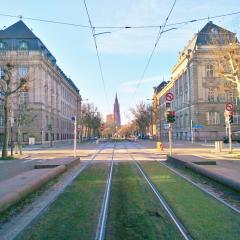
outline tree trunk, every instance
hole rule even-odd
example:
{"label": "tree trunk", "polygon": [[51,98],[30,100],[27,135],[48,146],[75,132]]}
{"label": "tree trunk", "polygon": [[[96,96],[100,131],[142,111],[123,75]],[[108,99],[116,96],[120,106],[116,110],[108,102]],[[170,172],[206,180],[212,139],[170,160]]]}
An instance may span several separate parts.
{"label": "tree trunk", "polygon": [[22,155],[22,144],[21,133],[20,126],[18,126],[17,133],[17,147],[19,151],[19,154]]}
{"label": "tree trunk", "polygon": [[8,155],[8,147],[9,131],[8,121],[9,117],[9,111],[8,106],[9,96],[5,96],[4,101],[4,131],[3,142],[2,153],[2,157],[7,157]]}

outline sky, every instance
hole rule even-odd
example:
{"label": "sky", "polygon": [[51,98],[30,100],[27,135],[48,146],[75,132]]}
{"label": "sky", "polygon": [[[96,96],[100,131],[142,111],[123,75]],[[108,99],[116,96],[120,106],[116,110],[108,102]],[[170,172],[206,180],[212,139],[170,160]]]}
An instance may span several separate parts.
{"label": "sky", "polygon": [[[113,105],[116,93],[119,99],[122,123],[128,122],[131,118],[129,109],[142,101],[149,104],[153,93],[153,87],[158,85],[164,80],[170,80],[172,67],[176,64],[178,55],[193,35],[202,29],[208,20],[181,25],[176,29],[163,33],[152,59],[142,79],[143,72],[155,43],[159,28],[149,29],[145,28],[137,29],[95,29],[96,33],[107,32],[111,33],[97,35],[96,39],[101,63],[106,92],[104,86],[99,69],[96,52],[92,36],[91,29],[23,19],[25,23],[42,41],[56,58],[59,66],[74,82],[79,89],[83,99],[88,99],[88,102],[96,104],[103,117],[113,111]],[[114,0],[86,0],[93,26],[132,26],[163,25],[172,5],[175,0]],[[0,30],[11,25],[20,19],[3,16],[1,14],[13,15],[34,18],[89,25],[83,0],[71,0],[67,1],[51,0],[34,1],[26,0],[11,0],[11,4],[7,1],[2,1],[0,11]],[[236,33],[240,39],[240,14],[226,17],[211,19],[213,16],[240,11],[239,0],[203,0],[199,1],[193,0],[177,0],[176,4],[168,21],[168,24],[207,17],[218,25]]]}

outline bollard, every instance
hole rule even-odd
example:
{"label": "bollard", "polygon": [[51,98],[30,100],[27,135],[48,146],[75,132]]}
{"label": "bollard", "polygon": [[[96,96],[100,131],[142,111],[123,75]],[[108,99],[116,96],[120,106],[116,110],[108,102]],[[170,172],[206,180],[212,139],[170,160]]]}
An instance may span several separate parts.
{"label": "bollard", "polygon": [[157,150],[163,151],[163,146],[162,142],[157,142]]}

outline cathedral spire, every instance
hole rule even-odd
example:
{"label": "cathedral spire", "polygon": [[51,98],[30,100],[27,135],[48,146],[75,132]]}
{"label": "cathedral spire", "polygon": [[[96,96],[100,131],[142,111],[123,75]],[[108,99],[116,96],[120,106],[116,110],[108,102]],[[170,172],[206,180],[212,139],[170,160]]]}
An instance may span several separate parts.
{"label": "cathedral spire", "polygon": [[114,121],[116,125],[116,126],[120,126],[121,124],[120,109],[119,103],[118,100],[117,93],[116,93],[114,105],[114,111],[113,116],[114,114]]}

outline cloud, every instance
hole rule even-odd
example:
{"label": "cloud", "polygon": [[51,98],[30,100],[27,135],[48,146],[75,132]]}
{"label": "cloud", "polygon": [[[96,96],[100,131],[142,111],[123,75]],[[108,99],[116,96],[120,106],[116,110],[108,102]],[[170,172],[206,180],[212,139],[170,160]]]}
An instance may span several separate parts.
{"label": "cloud", "polygon": [[[148,53],[153,49],[159,29],[122,29],[120,30],[116,29],[111,32],[113,33],[100,36],[97,39],[100,52],[104,54],[117,54],[121,55],[134,54],[144,54]],[[121,0],[122,3],[119,7],[119,11],[117,14],[117,18],[111,25],[125,26],[154,25],[162,25],[168,13],[173,2],[173,0],[160,1],[154,0]],[[203,17],[212,16],[228,12],[235,11],[230,2],[234,2],[234,0],[229,0],[229,9],[226,11],[226,0],[203,1],[197,6],[195,1],[189,0],[179,0],[176,4],[171,16],[170,17],[168,23],[179,22]],[[179,26],[179,29],[164,33],[159,43],[158,50],[166,52],[174,52],[182,50],[183,48],[196,32],[202,28],[207,21],[207,20]],[[214,19],[214,22],[221,25],[228,22],[236,16],[219,19]],[[186,9],[192,9],[187,15],[186,13]],[[217,5],[217,12],[215,6]]]}
{"label": "cloud", "polygon": [[120,92],[131,93],[135,93],[136,89],[138,92],[142,92],[146,86],[146,84],[148,88],[154,86],[158,85],[163,79],[168,79],[165,75],[165,77],[160,75],[156,75],[156,76],[147,77],[142,80],[141,82],[141,86],[137,89],[138,83],[139,85],[139,80],[133,80],[127,81],[122,83],[119,88]]}

